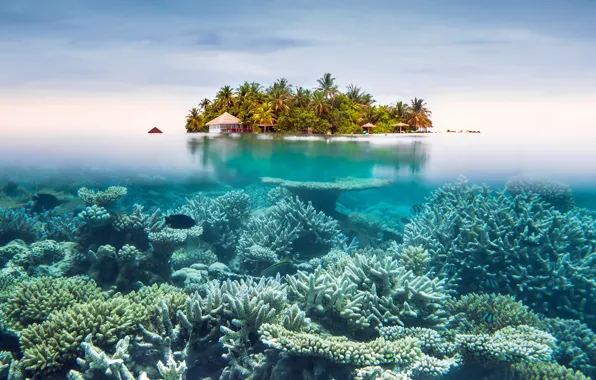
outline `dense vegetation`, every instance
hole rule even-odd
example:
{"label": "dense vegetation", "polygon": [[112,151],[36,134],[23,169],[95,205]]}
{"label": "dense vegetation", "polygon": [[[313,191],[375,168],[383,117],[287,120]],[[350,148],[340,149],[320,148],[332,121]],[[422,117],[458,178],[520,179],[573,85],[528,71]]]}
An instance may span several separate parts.
{"label": "dense vegetation", "polygon": [[[421,127],[431,127],[432,123],[430,119],[431,113],[422,99],[415,98],[408,103],[399,101],[391,105],[374,105],[375,101],[371,95],[363,91],[361,87],[351,84],[342,92],[338,90],[335,80],[330,73],[325,73],[318,81],[318,86],[311,90],[301,87],[294,88],[286,79],[279,79],[271,86],[265,89],[259,84],[246,82],[234,91],[231,86],[221,87],[214,100],[203,99],[196,108],[192,108],[186,118],[186,131],[191,132],[207,131],[206,123],[225,112],[229,113],[239,118],[245,126],[253,127],[255,131],[259,131],[258,125],[273,125],[272,129],[277,132],[293,133],[306,131],[310,128],[313,133],[325,133],[329,132],[346,134],[363,132],[362,125],[366,123],[375,124],[374,133],[383,133],[401,130],[415,130]],[[394,126],[399,123],[403,123],[409,126]]]}

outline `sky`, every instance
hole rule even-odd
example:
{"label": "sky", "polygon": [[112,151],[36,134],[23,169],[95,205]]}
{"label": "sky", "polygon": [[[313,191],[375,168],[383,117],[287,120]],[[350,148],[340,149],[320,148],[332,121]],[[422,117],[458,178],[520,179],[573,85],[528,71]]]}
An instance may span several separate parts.
{"label": "sky", "polygon": [[184,132],[184,117],[203,97],[213,98],[218,89],[228,84],[235,88],[244,81],[255,81],[267,86],[279,78],[287,78],[294,86],[315,87],[317,78],[330,71],[341,89],[351,83],[361,86],[381,104],[419,97],[428,103],[436,130],[472,129],[490,133],[526,133],[557,134],[575,131],[596,136],[596,1],[592,0],[455,0],[385,1],[243,0],[206,2],[194,0],[1,0],[0,5],[0,131],[29,133],[42,131],[124,133],[144,132],[155,125],[167,133]]}

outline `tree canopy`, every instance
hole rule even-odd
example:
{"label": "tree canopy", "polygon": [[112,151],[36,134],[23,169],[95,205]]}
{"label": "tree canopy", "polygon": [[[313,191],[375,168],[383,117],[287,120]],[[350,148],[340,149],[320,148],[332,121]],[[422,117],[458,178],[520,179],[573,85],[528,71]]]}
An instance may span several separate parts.
{"label": "tree canopy", "polygon": [[[212,100],[206,98],[201,100],[197,107],[191,109],[186,118],[186,130],[190,132],[207,131],[205,123],[226,112],[238,117],[244,125],[258,131],[261,125],[273,126],[273,131],[287,133],[297,133],[309,130],[315,133],[359,134],[363,132],[361,125],[368,123],[376,124],[373,133],[385,133],[399,130],[414,131],[422,127],[432,127],[431,113],[423,99],[415,98],[408,103],[399,100],[389,105],[377,105],[374,97],[355,84],[349,84],[343,93],[339,89],[331,73],[325,73],[317,81],[317,86],[312,89],[292,86],[286,78],[280,78],[267,88],[255,82],[245,82],[235,89],[228,85],[221,88]],[[406,124],[410,127],[395,127],[399,123]]]}

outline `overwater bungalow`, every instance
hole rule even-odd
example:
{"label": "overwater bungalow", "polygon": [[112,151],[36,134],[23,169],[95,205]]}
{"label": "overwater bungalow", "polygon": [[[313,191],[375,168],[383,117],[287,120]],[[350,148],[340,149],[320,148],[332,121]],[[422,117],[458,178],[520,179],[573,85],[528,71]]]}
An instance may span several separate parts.
{"label": "overwater bungalow", "polygon": [[242,122],[236,117],[232,115],[225,111],[223,114],[205,124],[209,127],[209,133],[235,132],[252,132],[254,128],[243,126]]}

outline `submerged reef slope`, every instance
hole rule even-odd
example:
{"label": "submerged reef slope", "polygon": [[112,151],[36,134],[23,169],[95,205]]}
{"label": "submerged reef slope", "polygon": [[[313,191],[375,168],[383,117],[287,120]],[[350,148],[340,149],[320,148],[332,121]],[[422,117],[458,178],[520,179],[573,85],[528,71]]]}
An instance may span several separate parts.
{"label": "submerged reef slope", "polygon": [[[575,207],[569,188],[557,183],[509,182],[507,189],[495,190],[461,181],[438,188],[417,211],[393,226],[402,226],[392,234],[369,223],[350,223],[334,208],[340,192],[387,186],[388,181],[362,180],[316,183],[263,179],[280,187],[258,186],[200,193],[179,191],[170,204],[143,203],[143,198],[128,199],[144,192],[117,186],[93,189],[86,186],[68,196],[79,197],[79,209],[37,213],[30,207],[0,211],[0,346],[0,379],[161,379],[169,380],[296,379],[584,379],[596,377],[596,308],[590,300],[596,296],[596,221],[593,213]],[[184,226],[170,224],[173,214],[187,222]],[[393,210],[388,219],[404,212]],[[385,202],[379,212],[391,206]]]}
{"label": "submerged reef slope", "polygon": [[485,186],[470,185],[465,179],[457,183],[445,185],[431,195],[423,211],[406,226],[404,234],[404,245],[421,246],[431,252],[431,264],[435,271],[458,278],[457,289],[461,294],[480,290],[515,295],[536,310],[549,316],[580,319],[592,326],[596,326],[596,304],[587,301],[596,297],[596,220],[575,210],[564,212],[559,211],[536,195],[522,193],[512,196],[500,191],[494,191]]}

